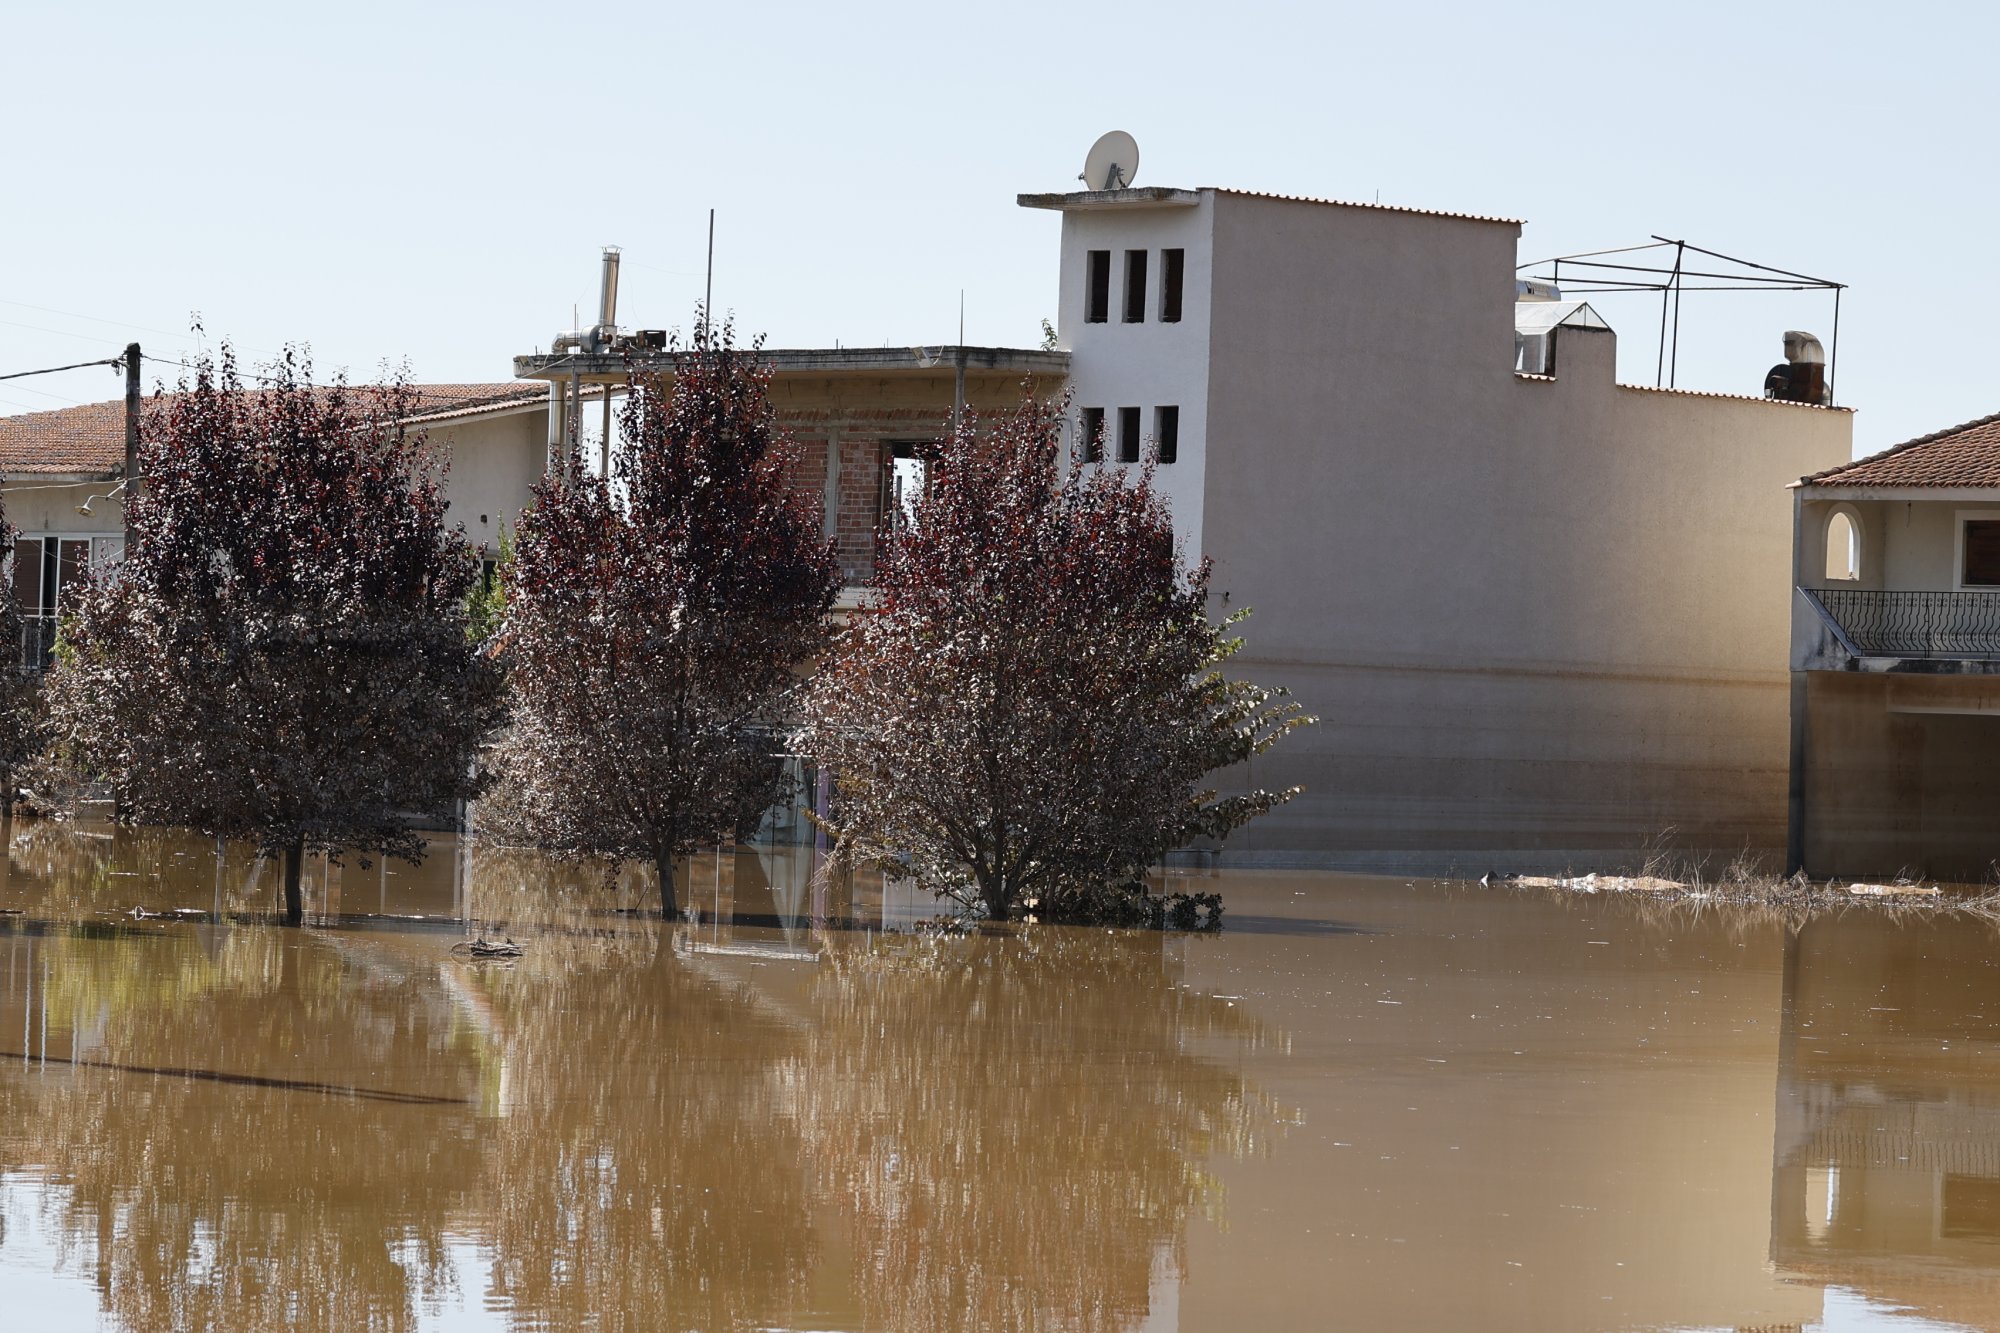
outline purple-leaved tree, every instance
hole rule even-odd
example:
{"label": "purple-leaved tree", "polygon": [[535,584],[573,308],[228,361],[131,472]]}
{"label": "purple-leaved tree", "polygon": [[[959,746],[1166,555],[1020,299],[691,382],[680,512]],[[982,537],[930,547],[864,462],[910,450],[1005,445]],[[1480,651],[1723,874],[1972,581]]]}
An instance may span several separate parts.
{"label": "purple-leaved tree", "polygon": [[817,508],[787,486],[785,472],[793,447],[778,425],[755,349],[735,348],[731,330],[698,316],[692,342],[675,356],[673,374],[638,373],[630,381],[610,480],[587,474],[578,455],[542,481],[517,533],[500,639],[509,662],[512,726],[495,757],[502,779],[489,826],[501,836],[564,853],[646,861],[657,869],[662,916],[675,914],[674,865],[696,848],[752,825],[777,793],[779,734],[802,668],[821,651],[840,575]]}
{"label": "purple-leaved tree", "polygon": [[856,616],[812,689],[802,746],[837,782],[834,823],[848,855],[900,867],[920,884],[1001,920],[1028,902],[1045,919],[1135,921],[1160,914],[1140,879],[1167,851],[1199,837],[1219,838],[1294,794],[1260,789],[1221,796],[1204,786],[1209,774],[1261,752],[1308,719],[1276,692],[1226,678],[1221,668],[1240,643],[1207,615],[1208,564],[1183,564],[1164,501],[1151,485],[1151,469],[1063,465],[1058,443],[1066,401],[1029,401],[987,430],[969,418],[928,452],[924,490],[881,546],[872,607]]}
{"label": "purple-leaved tree", "polygon": [[89,583],[63,633],[47,685],[55,758],[81,779],[110,784],[125,819],[254,840],[267,854],[283,855],[286,921],[301,921],[300,866],[307,850],[420,858],[423,847],[409,816],[442,814],[478,790],[472,759],[499,717],[501,672],[467,640],[464,600],[476,566],[463,534],[445,529],[442,478],[419,433],[405,427],[414,399],[408,384],[314,386],[307,356],[291,349],[248,389],[227,346],[149,409],[141,439],[142,490],[126,500],[133,545],[122,562]]}
{"label": "purple-leaved tree", "polygon": [[[0,589],[0,811],[12,813],[19,777],[41,751],[44,741],[38,677],[26,668],[21,611],[10,589]],[[5,518],[4,506],[0,504],[0,552],[12,552],[17,532]]]}

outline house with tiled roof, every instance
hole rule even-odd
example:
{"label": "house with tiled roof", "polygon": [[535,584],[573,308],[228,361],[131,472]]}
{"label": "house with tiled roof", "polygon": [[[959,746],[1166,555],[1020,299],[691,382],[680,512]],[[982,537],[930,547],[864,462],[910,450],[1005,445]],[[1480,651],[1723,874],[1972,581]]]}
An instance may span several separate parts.
{"label": "house with tiled roof", "polygon": [[1925,435],[1853,462],[1813,472],[1794,482],[1793,711],[1790,859],[1816,874],[1892,875],[1898,872],[1984,881],[2000,853],[2000,620],[2000,413]]}
{"label": "house with tiled roof", "polygon": [[[0,493],[4,493],[7,519],[20,533],[8,565],[10,585],[24,618],[23,660],[34,666],[44,661],[66,588],[89,564],[115,559],[123,546],[124,402],[120,400],[0,418]],[[464,527],[469,541],[491,548],[529,502],[531,488],[543,473],[546,397],[536,386],[514,382],[415,385],[409,424],[422,429],[447,464],[448,522]]]}

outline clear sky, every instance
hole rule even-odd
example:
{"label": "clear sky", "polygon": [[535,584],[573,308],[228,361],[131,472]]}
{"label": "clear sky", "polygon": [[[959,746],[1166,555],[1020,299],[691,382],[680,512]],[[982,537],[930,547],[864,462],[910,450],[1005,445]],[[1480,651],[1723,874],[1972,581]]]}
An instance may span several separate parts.
{"label": "clear sky", "polygon": [[[14,5],[0,50],[0,102],[8,128],[0,243],[0,373],[112,354],[133,338],[162,355],[192,351],[191,315],[254,359],[291,340],[311,343],[322,372],[407,358],[419,380],[497,380],[595,301],[599,246],[625,247],[622,324],[684,326],[701,292],[707,209],[717,209],[716,305],[779,347],[954,341],[961,288],[969,343],[1033,345],[1055,304],[1057,216],[1015,207],[1017,191],[1071,189],[1087,146],[1104,129],[1129,129],[1143,148],[1138,184],[1229,186],[1525,218],[1521,259],[1640,242],[1653,232],[1852,285],[1843,303],[1838,386],[1864,451],[2000,409],[2000,330],[1986,312],[2000,284],[1994,159],[2000,7],[1933,4],[1330,4],[694,5],[127,3]],[[1716,294],[1684,301],[1680,385],[1756,394],[1787,327],[1831,334],[1830,299]],[[103,369],[0,384],[5,414],[118,396],[119,381]],[[1599,303],[1620,336],[1622,378],[1652,383],[1658,304],[1626,296]]]}

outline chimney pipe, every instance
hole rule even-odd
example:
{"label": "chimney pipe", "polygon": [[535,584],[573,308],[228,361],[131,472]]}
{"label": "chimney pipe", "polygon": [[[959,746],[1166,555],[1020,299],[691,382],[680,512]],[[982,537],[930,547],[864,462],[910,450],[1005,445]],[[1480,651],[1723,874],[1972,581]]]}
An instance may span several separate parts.
{"label": "chimney pipe", "polygon": [[617,294],[621,248],[607,245],[603,250],[603,267],[598,328],[601,339],[607,342],[615,334]]}

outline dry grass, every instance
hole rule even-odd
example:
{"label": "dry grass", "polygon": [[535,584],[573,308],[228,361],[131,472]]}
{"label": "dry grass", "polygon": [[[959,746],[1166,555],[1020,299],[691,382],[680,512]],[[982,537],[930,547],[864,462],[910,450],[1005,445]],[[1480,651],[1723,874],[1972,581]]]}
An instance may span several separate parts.
{"label": "dry grass", "polygon": [[1905,874],[1880,882],[1813,881],[1802,873],[1787,877],[1771,872],[1761,858],[1745,850],[1718,867],[1710,857],[1695,857],[1671,848],[1671,829],[1646,845],[1637,874],[1566,874],[1562,876],[1515,876],[1489,881],[1493,885],[1552,891],[1561,894],[1619,894],[1680,916],[1722,908],[1743,909],[1793,922],[1825,913],[1864,910],[1893,918],[1947,914],[1968,916],[2000,925],[2000,879],[1983,885],[1953,885],[1922,881]]}

